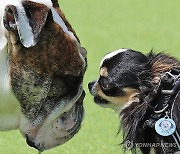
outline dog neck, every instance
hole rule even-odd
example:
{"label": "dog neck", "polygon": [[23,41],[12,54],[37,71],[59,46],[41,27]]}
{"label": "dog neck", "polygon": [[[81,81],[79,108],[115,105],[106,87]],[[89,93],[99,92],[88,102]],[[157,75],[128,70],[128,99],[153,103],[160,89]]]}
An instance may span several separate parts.
{"label": "dog neck", "polygon": [[6,130],[17,129],[19,126],[19,122],[21,114],[20,107],[20,106],[12,91],[10,87],[9,69],[8,64],[8,55],[6,47],[4,47],[0,52],[0,99],[1,97],[0,106],[0,124],[1,122],[0,130]]}
{"label": "dog neck", "polygon": [[[132,143],[142,142],[144,142],[140,140],[144,138],[143,133],[144,129],[143,127],[144,119],[147,119],[149,115],[152,111],[152,103],[153,103],[157,93],[154,92],[158,90],[159,84],[162,79],[163,75],[167,72],[171,71],[172,69],[179,70],[180,70],[180,64],[178,60],[174,58],[167,55],[161,53],[161,54],[156,55],[152,55],[152,60],[151,58],[149,64],[146,69],[141,72],[143,77],[139,78],[142,85],[141,86],[141,92],[139,95],[139,101],[136,100],[132,102],[132,103],[122,110],[120,114],[122,118],[122,125],[124,132],[124,139],[125,143],[128,140],[134,142]],[[152,140],[152,138],[149,138],[147,142]],[[156,100],[155,103],[157,103]]]}

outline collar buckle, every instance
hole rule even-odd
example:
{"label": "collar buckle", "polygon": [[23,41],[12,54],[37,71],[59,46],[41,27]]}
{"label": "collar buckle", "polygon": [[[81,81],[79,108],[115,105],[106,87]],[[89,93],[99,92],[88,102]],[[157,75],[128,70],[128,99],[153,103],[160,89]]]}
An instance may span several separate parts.
{"label": "collar buckle", "polygon": [[[174,95],[178,90],[180,86],[180,74],[176,75],[176,73],[174,76],[174,72],[166,72],[163,78],[163,81],[165,86],[164,85],[162,89],[161,91],[162,94],[169,95]],[[170,87],[171,87],[170,89],[168,88],[165,87]],[[164,86],[165,88],[165,90],[164,88],[163,90]]]}

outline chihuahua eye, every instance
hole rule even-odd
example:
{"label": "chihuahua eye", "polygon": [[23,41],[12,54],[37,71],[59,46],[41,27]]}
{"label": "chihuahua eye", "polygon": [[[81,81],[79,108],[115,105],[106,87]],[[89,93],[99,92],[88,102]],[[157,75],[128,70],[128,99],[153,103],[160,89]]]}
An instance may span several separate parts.
{"label": "chihuahua eye", "polygon": [[113,87],[111,87],[107,84],[104,84],[100,83],[101,90],[102,90],[105,95],[110,96],[116,96],[117,92],[117,88]]}
{"label": "chihuahua eye", "polygon": [[112,96],[110,97],[120,96],[124,95],[123,90],[122,92],[121,88],[117,87],[113,86],[115,85],[109,84],[109,80],[107,78],[103,77],[102,76],[99,80],[99,84],[102,91],[106,96]]}
{"label": "chihuahua eye", "polygon": [[99,84],[103,93],[107,96],[115,97],[120,96],[124,96],[124,92],[121,88],[112,86],[108,85],[110,84],[106,84],[103,82],[99,82]]}
{"label": "chihuahua eye", "polygon": [[117,96],[118,94],[117,93],[118,89],[114,87],[112,87],[112,88],[104,90],[102,89],[105,95],[110,96]]}

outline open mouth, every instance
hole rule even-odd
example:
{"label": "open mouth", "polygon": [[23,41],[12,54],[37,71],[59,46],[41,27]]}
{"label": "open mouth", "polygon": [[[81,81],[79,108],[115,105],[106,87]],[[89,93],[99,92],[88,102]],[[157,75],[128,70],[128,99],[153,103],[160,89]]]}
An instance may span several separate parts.
{"label": "open mouth", "polygon": [[101,97],[97,96],[94,97],[94,102],[98,104],[109,104],[109,102]]}

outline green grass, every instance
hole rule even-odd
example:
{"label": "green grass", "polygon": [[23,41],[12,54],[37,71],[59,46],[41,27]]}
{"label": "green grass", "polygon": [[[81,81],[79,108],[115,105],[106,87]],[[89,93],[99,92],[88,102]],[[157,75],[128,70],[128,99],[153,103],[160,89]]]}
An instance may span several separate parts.
{"label": "green grass", "polygon": [[[118,116],[112,111],[108,109],[103,109],[94,104],[92,98],[88,92],[87,87],[88,82],[97,78],[98,76],[98,68],[100,61],[104,55],[106,53],[122,47],[135,49],[146,53],[153,48],[158,52],[164,50],[177,57],[180,58],[180,0],[153,0],[149,1],[145,0],[113,0],[109,1],[101,0],[60,0],[60,5],[79,37],[83,46],[88,50],[88,68],[85,76],[84,85],[87,94],[84,103],[86,111],[85,119],[82,124],[82,128],[78,134],[71,140],[67,143],[51,150],[44,152],[44,154],[103,154],[111,154],[123,153],[118,145],[121,140],[120,136],[116,137],[116,133],[118,128]],[[9,132],[0,132],[0,153],[3,154],[36,154],[37,151],[27,146],[24,140],[18,131],[13,131]]]}

